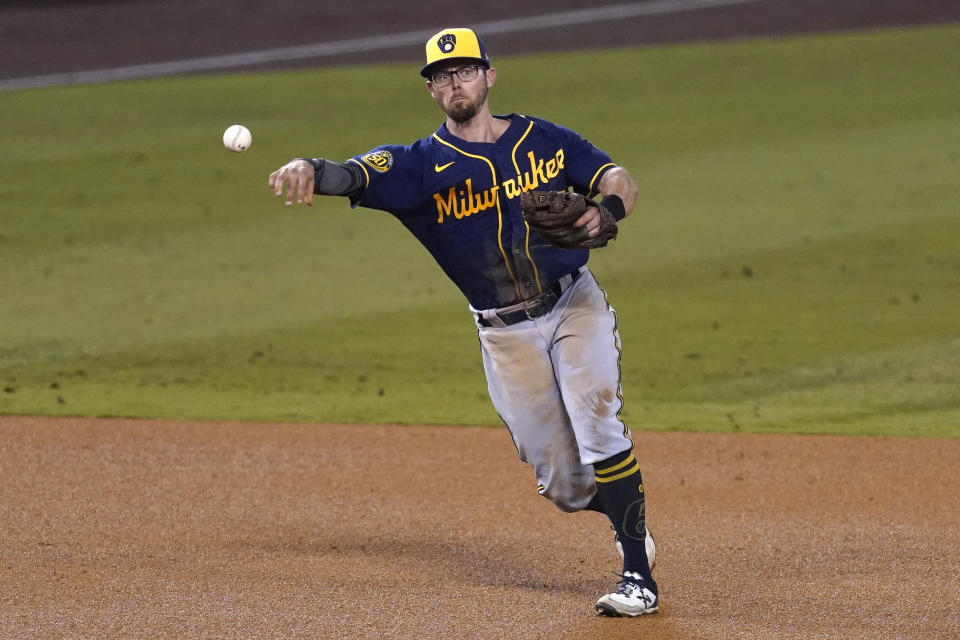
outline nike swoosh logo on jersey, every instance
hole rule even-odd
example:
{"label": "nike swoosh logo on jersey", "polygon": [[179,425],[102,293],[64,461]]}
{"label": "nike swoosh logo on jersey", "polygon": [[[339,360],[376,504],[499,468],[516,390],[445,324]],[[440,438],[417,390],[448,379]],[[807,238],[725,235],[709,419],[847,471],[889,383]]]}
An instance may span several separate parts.
{"label": "nike swoosh logo on jersey", "polygon": [[441,172],[452,165],[456,163],[453,161],[443,165],[435,164],[435,172],[439,173],[440,172]]}

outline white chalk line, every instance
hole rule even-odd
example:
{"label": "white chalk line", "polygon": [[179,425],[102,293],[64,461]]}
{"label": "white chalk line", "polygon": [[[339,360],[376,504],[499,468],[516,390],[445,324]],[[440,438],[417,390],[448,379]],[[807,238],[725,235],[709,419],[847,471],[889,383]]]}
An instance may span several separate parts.
{"label": "white chalk line", "polygon": [[[235,69],[259,64],[312,59],[421,44],[433,34],[434,30],[418,30],[398,33],[232,54],[94,70],[53,74],[0,80],[0,91],[31,89],[80,84],[88,84],[182,74],[203,71]],[[476,23],[472,27],[481,37],[592,23],[652,15],[665,14],[765,1],[761,0],[650,0],[645,2],[634,2],[580,10]]]}

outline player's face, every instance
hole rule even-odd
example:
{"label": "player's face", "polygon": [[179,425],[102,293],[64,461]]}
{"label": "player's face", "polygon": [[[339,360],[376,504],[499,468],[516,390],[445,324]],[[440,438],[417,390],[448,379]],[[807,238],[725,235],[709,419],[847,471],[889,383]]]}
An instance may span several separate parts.
{"label": "player's face", "polygon": [[[486,69],[481,65],[459,65],[440,69],[432,76],[438,81],[427,81],[428,89],[439,106],[450,119],[459,124],[471,120],[486,102],[489,90],[493,85],[496,75],[496,69]],[[476,69],[474,74],[469,67]]]}

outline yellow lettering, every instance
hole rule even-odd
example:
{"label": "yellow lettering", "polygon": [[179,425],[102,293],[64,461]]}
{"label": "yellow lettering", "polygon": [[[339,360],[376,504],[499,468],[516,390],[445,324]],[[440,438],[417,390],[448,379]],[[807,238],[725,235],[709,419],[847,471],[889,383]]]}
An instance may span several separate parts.
{"label": "yellow lettering", "polygon": [[534,168],[533,161],[533,157],[531,152],[531,169],[535,171],[539,180],[540,184],[544,184],[548,182],[548,178],[546,176],[543,171],[544,162],[541,158],[537,163]]}
{"label": "yellow lettering", "polygon": [[472,178],[465,181],[466,190],[458,190],[454,187],[450,187],[446,199],[436,192],[433,196],[437,205],[438,217],[437,223],[442,223],[445,216],[453,215],[457,219],[461,219],[495,206],[497,202],[497,193],[500,185],[495,185],[488,189],[475,194],[472,189]]}
{"label": "yellow lettering", "polygon": [[530,173],[524,172],[524,191],[535,189],[542,184],[544,184],[548,181],[547,177],[543,174],[543,166],[544,162],[541,158],[538,162],[532,150],[527,154],[530,161]]}
{"label": "yellow lettering", "polygon": [[445,215],[449,216],[452,212],[458,219],[460,217],[457,205],[455,187],[450,187],[446,201],[441,197],[439,193],[435,193],[433,196],[437,204],[438,216],[438,223],[442,223]]}
{"label": "yellow lettering", "polygon": [[[470,216],[470,204],[469,196],[464,200],[465,192],[461,190],[460,193],[460,211],[455,213],[455,218],[460,219],[465,216]],[[468,190],[471,188],[471,180],[467,178],[466,183]]]}
{"label": "yellow lettering", "polygon": [[480,195],[477,196],[477,212],[493,207],[496,203],[497,191],[499,187],[495,185],[490,189],[482,192],[482,201]]}
{"label": "yellow lettering", "polygon": [[558,174],[557,164],[555,159],[550,159],[552,160],[547,161],[545,166],[546,172],[548,178],[555,178]]}
{"label": "yellow lettering", "polygon": [[[517,182],[513,179],[507,179],[503,184],[506,196],[508,199],[512,199],[520,195],[522,190],[518,187]],[[519,181],[520,177],[518,176],[517,180]]]}
{"label": "yellow lettering", "polygon": [[[464,184],[465,189],[450,188],[445,197],[436,192],[433,196],[438,210],[438,223],[442,223],[445,216],[453,215],[457,219],[464,218],[496,206],[500,185],[495,185],[478,193],[473,192],[472,179],[467,179]],[[511,199],[518,197],[522,192],[536,189],[557,177],[565,167],[563,149],[558,149],[553,158],[546,160],[536,158],[533,151],[526,153],[530,163],[530,169],[510,179],[504,180],[502,184],[506,198]]]}

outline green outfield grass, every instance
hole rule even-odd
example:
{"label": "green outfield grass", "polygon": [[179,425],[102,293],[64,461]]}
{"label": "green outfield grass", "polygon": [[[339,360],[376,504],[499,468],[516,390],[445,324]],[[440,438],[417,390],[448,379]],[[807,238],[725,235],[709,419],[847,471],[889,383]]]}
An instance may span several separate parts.
{"label": "green outfield grass", "polygon": [[[267,174],[292,156],[317,154],[340,160],[384,142],[405,143],[433,131],[442,119],[417,77],[417,64],[170,79],[0,94],[0,413],[419,423],[498,424],[486,394],[476,337],[463,299],[412,237],[389,215],[348,207],[344,199],[323,199],[311,208],[284,208],[266,188]],[[623,343],[624,417],[633,428],[960,436],[960,25],[864,33],[494,59],[501,75],[492,96],[493,111],[535,114],[578,129],[631,171],[641,185],[642,200],[615,243],[594,255],[591,265],[619,313]],[[255,135],[251,151],[237,156],[221,147],[220,132],[234,121],[248,125]],[[594,98],[574,93],[585,80],[598,90]]]}

